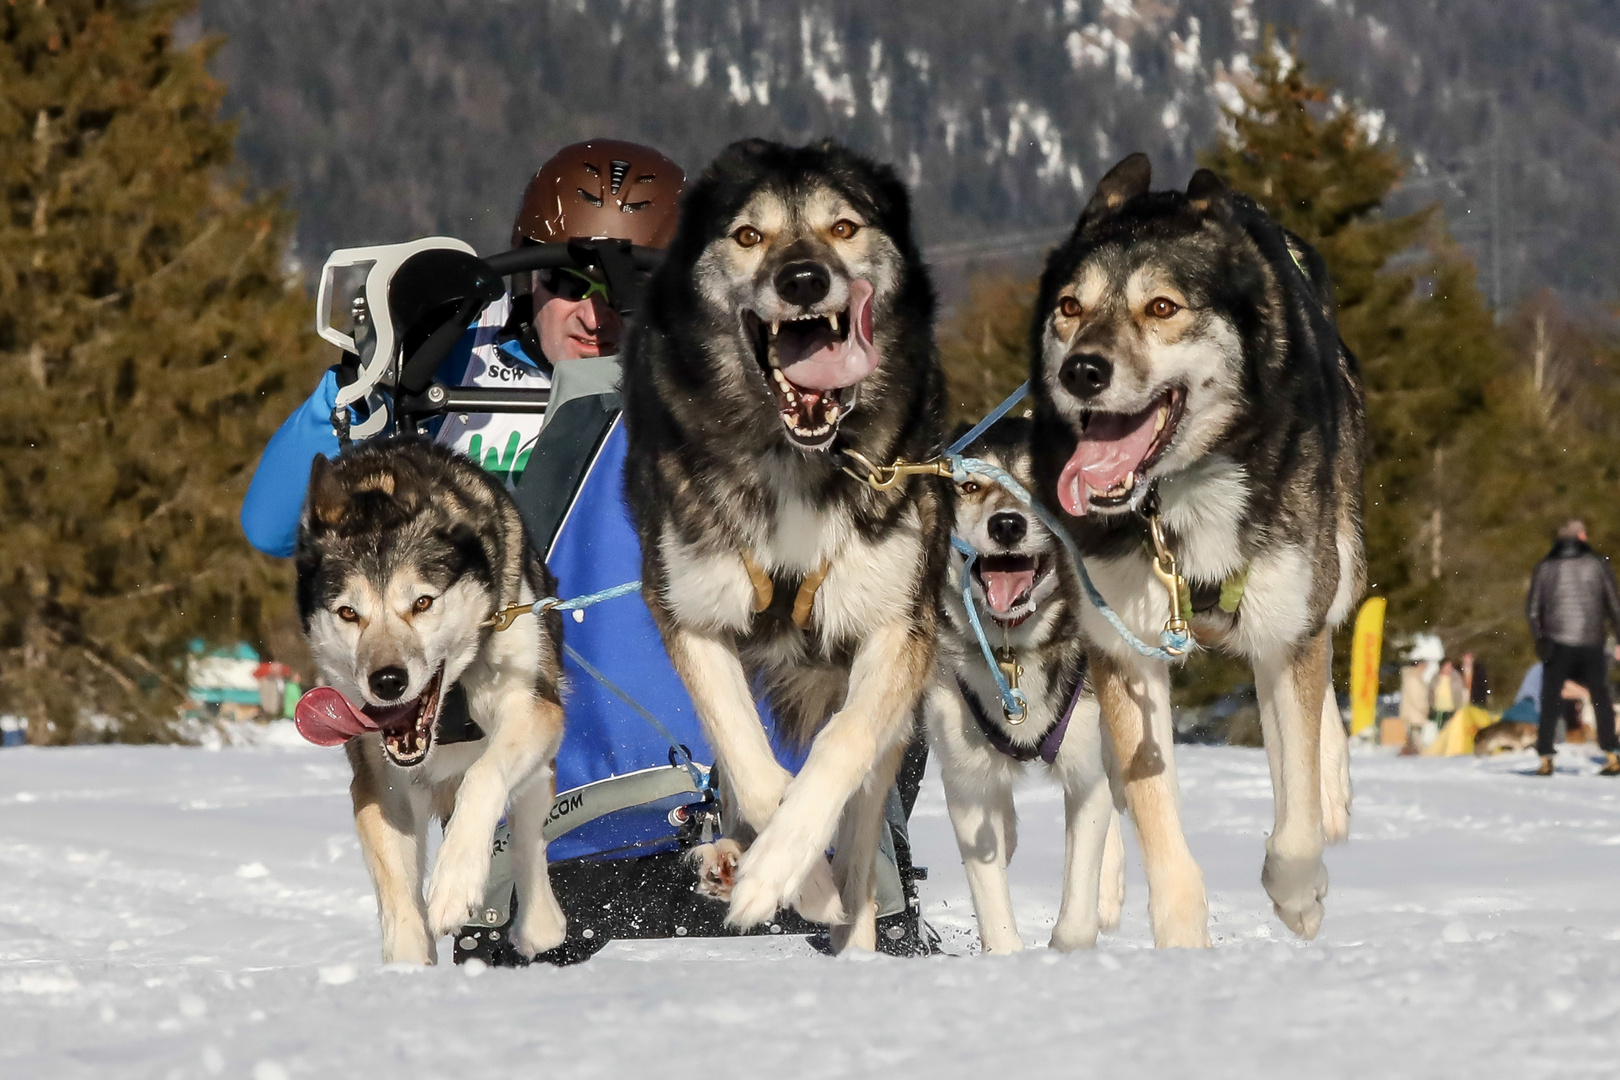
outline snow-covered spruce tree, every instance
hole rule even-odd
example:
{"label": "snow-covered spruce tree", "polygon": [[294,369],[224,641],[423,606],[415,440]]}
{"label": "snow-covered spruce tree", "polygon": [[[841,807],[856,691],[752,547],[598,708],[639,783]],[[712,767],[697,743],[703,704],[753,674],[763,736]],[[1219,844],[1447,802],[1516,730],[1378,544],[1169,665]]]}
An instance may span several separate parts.
{"label": "snow-covered spruce tree", "polygon": [[28,717],[31,742],[95,738],[166,740],[184,691],[183,654],[192,638],[221,643],[258,636],[264,621],[287,609],[287,570],[249,551],[234,520],[250,469],[269,434],[311,384],[318,359],[306,327],[308,302],[281,266],[290,220],[273,199],[248,199],[228,175],[235,128],[218,117],[222,91],[204,67],[215,41],[179,47],[172,33],[190,0],[25,0],[0,7],[0,157],[6,212],[0,220],[0,710]]}

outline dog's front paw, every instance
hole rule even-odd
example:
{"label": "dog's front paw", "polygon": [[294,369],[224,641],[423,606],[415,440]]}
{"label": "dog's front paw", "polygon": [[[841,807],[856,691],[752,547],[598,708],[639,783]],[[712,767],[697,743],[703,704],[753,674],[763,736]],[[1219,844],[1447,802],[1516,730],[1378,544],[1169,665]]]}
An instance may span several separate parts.
{"label": "dog's front paw", "polygon": [[730,899],[736,881],[738,867],[743,855],[743,849],[735,840],[721,839],[712,843],[695,846],[687,855],[688,860],[694,864],[698,879],[695,890],[698,894],[724,901]]}
{"label": "dog's front paw", "polygon": [[532,897],[521,907],[518,920],[511,933],[511,942],[515,949],[528,959],[561,946],[566,936],[566,917],[550,890],[546,890],[542,897]]}
{"label": "dog's front paw", "polygon": [[793,902],[795,908],[806,920],[828,926],[838,926],[846,921],[846,913],[829,864],[824,860],[817,860],[810,868]]}
{"label": "dog's front paw", "polygon": [[804,852],[800,846],[784,842],[768,828],[745,854],[739,868],[726,921],[729,926],[748,928],[764,923],[773,917],[781,905],[794,899],[812,867],[812,860],[825,864],[821,851]]}
{"label": "dog's front paw", "polygon": [[1268,853],[1263,867],[1262,882],[1269,896],[1273,899],[1275,913],[1291,931],[1306,940],[1315,939],[1324,914],[1323,900],[1328,892],[1328,873],[1320,859],[1289,858]]}
{"label": "dog's front paw", "polygon": [[429,929],[434,938],[451,933],[466,924],[473,909],[482,905],[489,868],[489,851],[487,843],[478,848],[456,843],[454,838],[447,838],[440,851],[429,885],[427,899]]}

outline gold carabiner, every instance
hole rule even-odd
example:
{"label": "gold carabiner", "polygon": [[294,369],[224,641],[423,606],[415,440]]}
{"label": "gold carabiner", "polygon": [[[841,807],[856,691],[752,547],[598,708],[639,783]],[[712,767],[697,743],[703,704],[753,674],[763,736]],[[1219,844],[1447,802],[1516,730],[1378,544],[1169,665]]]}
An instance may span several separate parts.
{"label": "gold carabiner", "polygon": [[857,451],[845,449],[844,455],[853,460],[866,472],[865,476],[846,467],[842,468],[847,475],[880,491],[888,490],[896,486],[903,479],[912,475],[935,475],[949,477],[953,475],[950,462],[943,458],[925,462],[909,462],[903,459],[896,460],[892,465],[878,466]]}
{"label": "gold carabiner", "polygon": [[525,614],[533,610],[538,605],[534,604],[521,605],[517,604],[511,604],[495,613],[493,617],[481,625],[492,628],[493,632],[502,632],[509,628],[518,616]]}
{"label": "gold carabiner", "polygon": [[[1183,615],[1183,599],[1189,595],[1187,582],[1179,572],[1177,561],[1164,538],[1162,525],[1158,514],[1153,514],[1148,517],[1151,537],[1155,552],[1152,562],[1153,571],[1167,590],[1170,607],[1170,616],[1165,625],[1165,633],[1190,640],[1190,627]],[[1184,655],[1184,650],[1167,646],[1166,651],[1177,656]]]}

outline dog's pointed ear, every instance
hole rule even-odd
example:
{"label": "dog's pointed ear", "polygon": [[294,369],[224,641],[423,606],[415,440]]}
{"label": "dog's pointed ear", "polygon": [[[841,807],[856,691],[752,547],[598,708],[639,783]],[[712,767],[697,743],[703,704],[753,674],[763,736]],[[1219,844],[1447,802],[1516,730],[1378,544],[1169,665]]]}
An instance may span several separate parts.
{"label": "dog's pointed ear", "polygon": [[1136,151],[1120,161],[1100,180],[1094,193],[1081,216],[1081,224],[1097,221],[1117,211],[1133,198],[1148,191],[1151,183],[1151,164],[1148,154]]}
{"label": "dog's pointed ear", "polygon": [[337,476],[335,467],[325,455],[317,453],[312,463],[307,491],[307,503],[311,511],[313,521],[326,528],[332,528],[340,522],[348,510],[349,504],[348,492]]}
{"label": "dog's pointed ear", "polygon": [[1223,200],[1229,192],[1227,185],[1217,174],[1206,168],[1200,168],[1194,173],[1189,182],[1186,193],[1190,204],[1195,210],[1201,213],[1207,212],[1212,206]]}

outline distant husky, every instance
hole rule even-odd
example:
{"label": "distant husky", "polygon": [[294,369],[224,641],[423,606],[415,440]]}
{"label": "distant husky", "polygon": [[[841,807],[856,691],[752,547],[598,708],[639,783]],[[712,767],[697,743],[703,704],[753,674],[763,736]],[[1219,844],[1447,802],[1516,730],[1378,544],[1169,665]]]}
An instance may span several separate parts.
{"label": "distant husky", "polygon": [[[978,552],[970,583],[988,640],[998,651],[997,662],[1018,665],[1018,685],[1029,701],[1025,717],[1015,725],[1004,712],[997,686],[962,604],[961,575],[965,559],[953,555],[951,577],[946,586],[939,678],[929,692],[925,715],[944,781],[947,806],[966,871],[985,953],[1021,950],[1006,871],[1017,843],[1013,790],[1026,762],[1043,761],[1065,794],[1066,856],[1061,908],[1051,936],[1051,947],[1066,950],[1093,946],[1099,930],[1117,926],[1123,894],[1123,850],[1109,775],[1113,754],[1102,732],[1096,700],[1086,681],[1086,641],[1079,624],[1083,601],[1077,577],[1057,538],[1007,492],[989,481],[970,477],[958,490],[955,533]],[[1030,484],[1029,421],[1006,418],[965,452],[1003,468],[1026,485]]]}
{"label": "distant husky", "polygon": [[1534,747],[1539,725],[1505,720],[1500,720],[1479,730],[1475,736],[1474,753],[1478,756],[1488,756],[1500,753],[1522,751]]}
{"label": "distant husky", "polygon": [[[1151,569],[1148,515],[1159,512],[1169,547],[1191,587],[1190,620],[1196,641],[1242,655],[1253,664],[1275,796],[1276,826],[1268,840],[1262,880],[1284,924],[1307,939],[1317,934],[1327,887],[1322,844],[1346,836],[1350,798],[1344,731],[1330,689],[1330,633],[1352,610],[1364,586],[1362,511],[1364,403],[1358,367],[1338,338],[1330,281],[1318,254],[1205,169],[1195,173],[1186,192],[1149,192],[1149,160],[1136,153],[1105,175],[1067,242],[1052,254],[1042,278],[1031,330],[1037,484],[1046,505],[1059,505],[1103,595],[1139,636],[1155,643],[1168,615],[1166,593]],[[1097,648],[1092,678],[1122,761],[1128,801],[1138,822],[1148,802],[1175,807],[1167,665],[1136,655],[1090,607],[1084,623]],[[1201,877],[1177,830],[1162,837],[1141,833],[1150,885],[1156,937],[1186,944],[1207,944],[1203,912]]]}
{"label": "distant husky", "polygon": [[[509,604],[528,604],[552,594],[552,580],[527,541],[517,510],[503,487],[468,459],[423,440],[360,446],[331,461],[316,457],[297,541],[297,596],[302,624],[322,677],[359,711],[352,718],[371,731],[347,741],[356,828],[378,898],[385,962],[435,963],[435,938],[461,926],[484,895],[494,829],[509,803],[520,910],[512,944],[529,957],[562,942],[566,920],[550,889],[542,830],[554,796],[554,760],[563,730],[558,694],[560,621],[556,615],[517,618],[501,633],[488,627],[493,613]],[[439,724],[446,695],[459,681],[478,731],[474,740],[440,745]],[[430,817],[447,823],[424,904],[421,887]]]}
{"label": "distant husky", "polygon": [[[914,477],[880,491],[845,472],[852,451],[880,464],[931,457],[942,444],[943,386],[932,342],[933,293],[912,237],[907,192],[893,172],[830,142],[800,149],[752,139],[729,147],[686,194],[675,242],[648,286],[646,305],[625,355],[626,493],[642,541],[644,594],[717,756],[733,838],[752,843],[738,869],[728,917],[737,926],[760,924],[787,901],[816,921],[832,923],[835,946],[873,947],[875,930],[872,871],[883,811],[933,659],[951,513],[950,484],[941,477]],[[754,688],[764,688],[783,738],[813,746],[797,779],[777,763],[753,702]],[[835,867],[830,875],[823,853],[836,840]]]}

